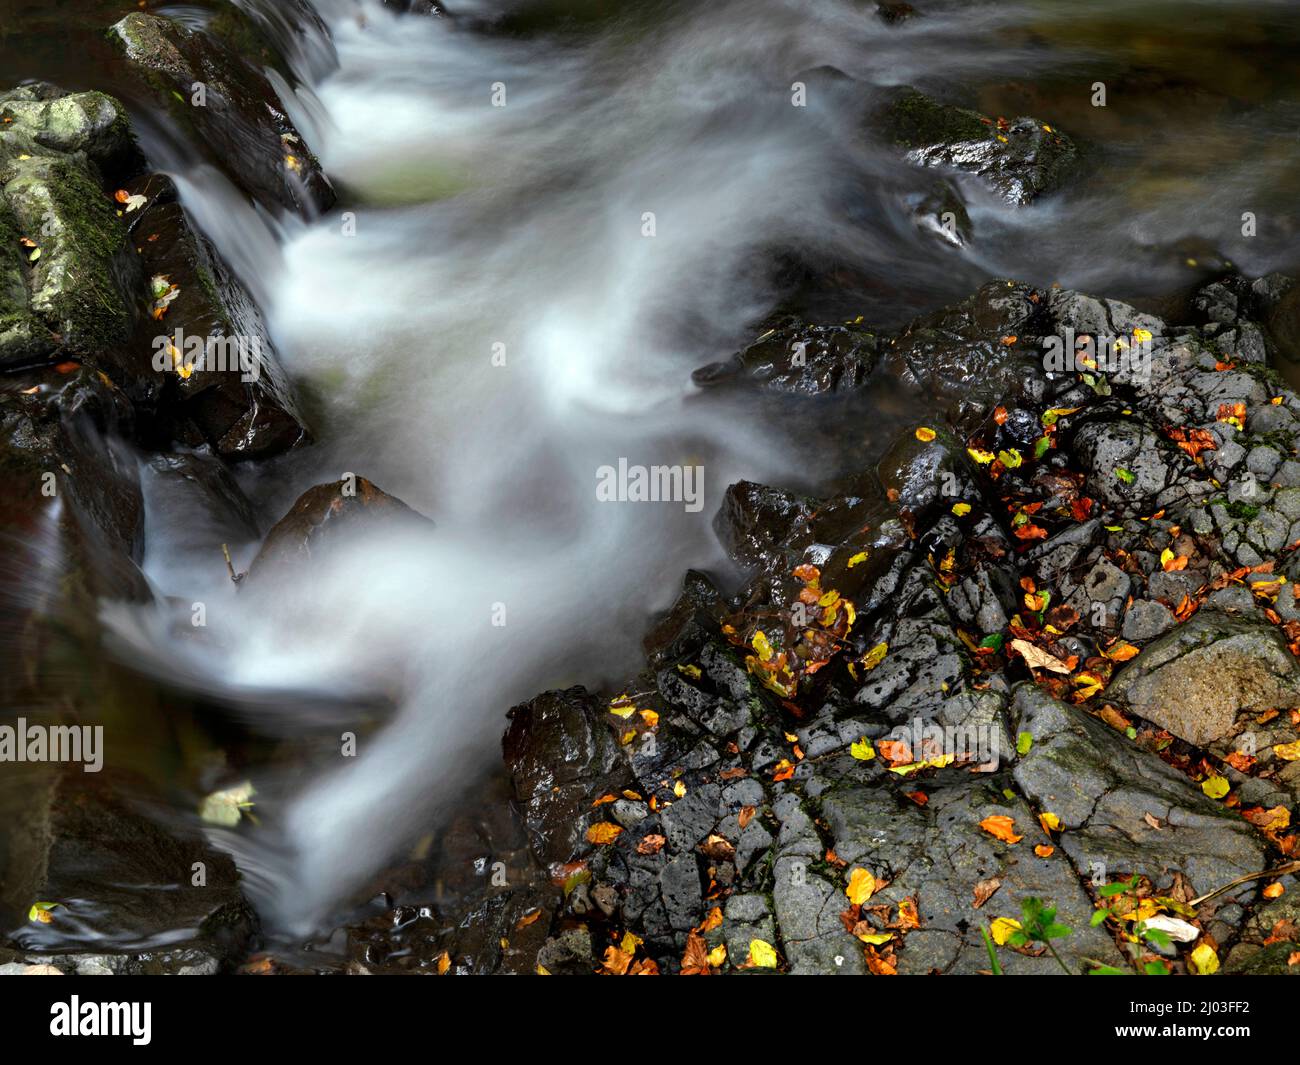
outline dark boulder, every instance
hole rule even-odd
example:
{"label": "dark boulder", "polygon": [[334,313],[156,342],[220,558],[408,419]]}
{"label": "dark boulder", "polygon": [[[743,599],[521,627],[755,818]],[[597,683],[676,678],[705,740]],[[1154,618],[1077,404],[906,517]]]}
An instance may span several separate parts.
{"label": "dark boulder", "polygon": [[784,316],[774,321],[753,343],[727,360],[699,368],[692,375],[693,382],[702,387],[715,387],[727,383],[750,382],[770,391],[802,395],[822,395],[856,390],[862,386],[876,363],[877,339],[873,333],[857,327],[833,326],[811,326],[794,317]]}
{"label": "dark boulder", "polygon": [[1036,119],[1024,117],[1011,121],[990,118],[972,110],[940,102],[912,88],[895,89],[876,111],[871,124],[888,141],[904,151],[908,160],[922,166],[949,168],[974,175],[1011,204],[1024,205],[1064,184],[1079,154],[1073,142],[1060,131]]}
{"label": "dark boulder", "polygon": [[[332,205],[335,195],[318,163],[285,112],[274,86],[264,73],[221,38],[191,30],[165,17],[134,11],[111,28],[110,36],[144,80],[185,127],[193,130],[195,143],[206,145],[213,163],[228,173],[256,202],[312,217]],[[196,85],[202,87],[202,99],[195,99]]]}
{"label": "dark boulder", "polygon": [[[257,919],[240,892],[239,875],[231,858],[207,844],[196,830],[161,826],[127,798],[139,782],[110,780],[108,774],[86,774],[77,769],[35,788],[42,814],[5,827],[7,854],[23,861],[7,864],[3,897],[5,945],[0,961],[51,964],[65,972],[208,974],[218,972],[245,954],[258,932]],[[33,920],[27,911],[37,902],[57,904],[48,911],[49,920]]]}
{"label": "dark boulder", "polygon": [[600,807],[593,808],[591,796],[612,792],[616,794],[631,786],[632,779],[627,760],[608,724],[602,720],[595,700],[579,687],[560,692],[549,692],[509,710],[510,723],[503,739],[503,750],[534,852],[542,863],[565,863],[588,848],[584,835],[591,826],[606,819]]}
{"label": "dark boulder", "polygon": [[362,536],[382,531],[432,530],[433,523],[396,498],[384,492],[365,478],[349,475],[339,481],[315,486],[302,494],[283,518],[272,527],[248,571],[253,582],[290,571],[314,559],[319,559]]}

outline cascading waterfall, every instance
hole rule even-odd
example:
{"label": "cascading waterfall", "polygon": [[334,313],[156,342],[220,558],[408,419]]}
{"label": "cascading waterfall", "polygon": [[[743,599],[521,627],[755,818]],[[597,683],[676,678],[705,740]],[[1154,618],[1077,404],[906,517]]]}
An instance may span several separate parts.
{"label": "cascading waterfall", "polygon": [[[219,567],[192,567],[174,546],[181,529],[162,501],[151,501],[149,575],[160,590],[183,601],[205,600],[218,653],[187,647],[173,651],[165,668],[225,693],[291,691],[332,696],[382,691],[398,704],[393,719],[352,758],[269,790],[280,800],[274,846],[232,840],[269,915],[305,933],[490,763],[506,707],[546,687],[611,680],[630,667],[649,613],[670,601],[686,568],[722,565],[709,524],[727,485],[742,478],[789,485],[823,477],[798,416],[761,418],[733,401],[694,393],[689,371],[732,351],[774,299],[770,273],[754,265],[779,247],[849,261],[888,287],[861,311],[888,325],[1000,272],[1073,282],[1141,273],[1106,243],[1160,229],[1178,205],[1163,201],[1079,242],[1074,203],[1015,213],[989,200],[972,204],[988,239],[961,254],[924,241],[896,208],[910,181],[898,160],[858,139],[855,113],[828,100],[792,109],[788,85],[801,70],[828,63],[876,85],[1059,61],[1015,37],[1000,50],[975,50],[969,37],[1011,26],[1024,10],[941,4],[900,44],[848,3],[808,6],[775,0],[630,13],[581,33],[525,41],[448,19],[399,18],[371,0],[319,0],[333,48],[275,16],[298,71],[316,90],[286,101],[344,195],[341,208],[308,226],[273,219],[242,202],[215,172],[166,155],[190,212],[263,304],[283,360],[310,400],[318,444],[246,477],[251,492],[280,505],[310,485],[358,472],[436,520],[433,538],[379,538],[312,567],[308,580],[261,595],[232,586]],[[703,467],[704,506],[599,502],[596,471],[623,459],[634,464]],[[155,608],[111,615],[117,634],[139,648],[158,645],[172,618]],[[284,712],[265,698],[257,713]],[[1247,180],[1235,167],[1221,183]]]}

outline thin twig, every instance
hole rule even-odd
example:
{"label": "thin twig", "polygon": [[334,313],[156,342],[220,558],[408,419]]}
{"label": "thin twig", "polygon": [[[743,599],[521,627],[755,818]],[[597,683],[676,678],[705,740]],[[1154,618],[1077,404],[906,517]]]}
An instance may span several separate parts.
{"label": "thin twig", "polygon": [[1273,869],[1245,875],[1232,880],[1210,892],[1192,900],[1188,905],[1192,907],[1196,907],[1234,887],[1257,879],[1274,877],[1296,872],[1300,872],[1300,861],[1295,861]]}

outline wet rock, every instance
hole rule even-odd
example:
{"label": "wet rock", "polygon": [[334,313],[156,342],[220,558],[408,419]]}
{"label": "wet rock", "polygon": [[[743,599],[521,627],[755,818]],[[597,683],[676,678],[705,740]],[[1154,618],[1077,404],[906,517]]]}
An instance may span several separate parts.
{"label": "wet rock", "polygon": [[353,542],[357,536],[383,531],[432,530],[434,524],[396,498],[386,493],[364,478],[350,475],[339,481],[315,486],[303,493],[284,517],[272,527],[248,570],[250,581],[262,581],[273,574],[281,574]]}
{"label": "wet rock", "polygon": [[810,326],[796,318],[784,317],[777,320],[752,344],[726,361],[711,364],[694,371],[691,379],[701,387],[714,387],[727,383],[748,381],[774,392],[805,395],[823,395],[856,390],[862,386],[875,364],[878,341],[873,333],[857,327],[833,326]]}
{"label": "wet rock", "polygon": [[252,505],[239,487],[227,466],[209,451],[201,450],[196,452],[167,454],[154,457],[148,467],[150,478],[145,485],[146,496],[151,499],[166,498],[167,513],[173,515],[178,526],[187,530],[184,552],[214,550],[225,544],[240,544],[258,540],[260,533]]}
{"label": "wet rock", "polygon": [[[18,544],[37,536],[38,550],[49,552],[45,565],[54,567],[63,595],[138,599],[148,594],[136,564],[142,552],[143,510],[134,459],[122,450],[119,438],[130,431],[132,411],[119,390],[89,368],[72,366],[64,370],[48,369],[6,376],[0,389],[0,464],[7,488],[0,510],[0,528]],[[24,612],[41,599],[22,592],[20,585],[26,583],[30,592],[41,583],[41,568],[23,570],[35,561],[17,565],[5,580],[14,603],[25,603]]]}
{"label": "wet rock", "polygon": [[973,238],[973,226],[965,205],[958,191],[949,182],[939,182],[929,192],[911,194],[907,202],[913,221],[921,231],[931,234],[940,240],[955,247],[966,247]]}
{"label": "wet rock", "polygon": [[128,216],[145,274],[166,302],[162,317],[145,329],[146,336],[117,358],[138,404],[157,409],[158,433],[164,440],[177,439],[195,446],[206,445],[229,462],[259,459],[281,453],[309,439],[288,380],[253,299],[203,236],[191,227],[169,179],[149,173],[125,185],[125,192],[146,197],[146,206]]}
{"label": "wet rock", "polygon": [[1060,186],[1066,179],[1079,154],[1072,141],[1061,132],[1033,118],[1020,118],[1010,121],[989,118],[971,110],[941,103],[913,88],[897,89],[877,112],[874,122],[886,139],[906,152],[908,160],[920,165],[948,167],[975,175],[1011,204],[1023,205]]}
{"label": "wet rock", "polygon": [[1234,734],[1239,713],[1291,706],[1300,701],[1300,670],[1276,627],[1203,609],[1173,632],[1148,647],[1116,676],[1108,692],[1114,697],[1125,701],[1135,712],[1190,743],[1201,747]]}
{"label": "wet rock", "polygon": [[383,0],[384,6],[398,13],[442,17],[446,14],[445,8],[434,0]]}
{"label": "wet rock", "polygon": [[782,490],[746,481],[729,486],[718,514],[713,523],[720,542],[733,560],[744,568],[768,570],[777,567],[782,545],[798,525],[806,521],[814,508],[813,501]]}
{"label": "wet rock", "polygon": [[[1158,888],[1170,888],[1175,873],[1184,873],[1198,894],[1214,890],[1236,877],[1266,868],[1265,846],[1238,814],[1207,798],[1188,777],[1130,744],[1123,736],[1081,710],[1061,704],[1043,692],[1026,686],[1018,689],[1013,705],[1020,731],[1031,733],[1033,745],[1014,770],[1017,784],[1039,809],[1057,814],[1062,826],[1058,843],[1082,876],[1088,876],[1097,886],[1141,873]],[[1254,890],[1248,883],[1228,893],[1228,898],[1248,899]],[[1153,827],[1146,816],[1156,818],[1160,827]]]}
{"label": "wet rock", "polygon": [[934,441],[922,441],[913,433],[900,436],[877,465],[877,474],[882,485],[893,501],[923,521],[937,510],[950,508],[955,501],[976,496],[976,491],[965,450],[947,429],[938,427]]}
{"label": "wet rock", "polygon": [[1139,423],[1126,420],[1090,423],[1076,433],[1074,444],[1080,463],[1088,472],[1087,489],[1092,496],[1116,507],[1128,506],[1139,512],[1150,513],[1158,497],[1176,482],[1174,472],[1164,454],[1166,445],[1154,431]]}
{"label": "wet rock", "polygon": [[633,784],[624,755],[608,726],[601,720],[594,700],[580,687],[561,692],[548,692],[509,711],[510,724],[503,740],[503,750],[533,849],[540,861],[564,863],[586,848],[585,834],[590,825],[605,819],[602,810],[592,807],[592,794],[619,793]]}
{"label": "wet rock", "polygon": [[876,7],[876,13],[881,20],[890,25],[898,25],[916,16],[917,12],[913,6],[900,0],[878,0]]}
{"label": "wet rock", "polygon": [[[238,872],[229,856],[208,846],[195,830],[165,828],[135,809],[125,796],[130,781],[111,782],[107,774],[83,774],[79,770],[63,774],[48,788],[46,816],[6,830],[33,836],[24,852],[41,860],[7,872],[5,884],[6,943],[15,959],[52,964],[64,972],[211,974],[226,968],[244,955],[258,933],[257,919],[240,892]],[[27,920],[26,907],[35,901],[57,902],[48,923]]]}
{"label": "wet rock", "polygon": [[[134,11],[112,27],[110,37],[181,124],[194,131],[194,142],[207,145],[213,163],[224,170],[257,202],[313,217],[333,204],[334,193],[315,158],[286,114],[275,89],[264,73],[219,38],[190,30],[168,18]],[[203,86],[202,103],[195,102],[196,83]]]}
{"label": "wet rock", "polygon": [[1038,335],[1046,326],[1033,288],[1006,282],[990,282],[962,303],[921,318],[910,324],[881,356],[887,367],[906,383],[924,391],[952,398],[966,396],[987,401],[990,406],[1019,391],[1036,369],[1041,372],[1041,353],[1024,352],[1002,339]]}

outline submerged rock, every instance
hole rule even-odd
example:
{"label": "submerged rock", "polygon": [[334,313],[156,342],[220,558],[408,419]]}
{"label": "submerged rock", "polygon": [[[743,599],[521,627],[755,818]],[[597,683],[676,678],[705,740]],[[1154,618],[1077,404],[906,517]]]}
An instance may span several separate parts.
{"label": "submerged rock", "polygon": [[[238,872],[229,856],[208,846],[196,831],[164,828],[132,806],[119,786],[105,774],[83,774],[78,770],[64,773],[40,790],[46,809],[21,825],[6,826],[8,857],[24,859],[7,865],[4,886],[5,949],[0,948],[0,963],[50,964],[64,972],[87,974],[213,974],[245,955],[258,933],[258,921],[240,892]],[[52,903],[48,921],[32,920],[27,911],[35,902]]]}

